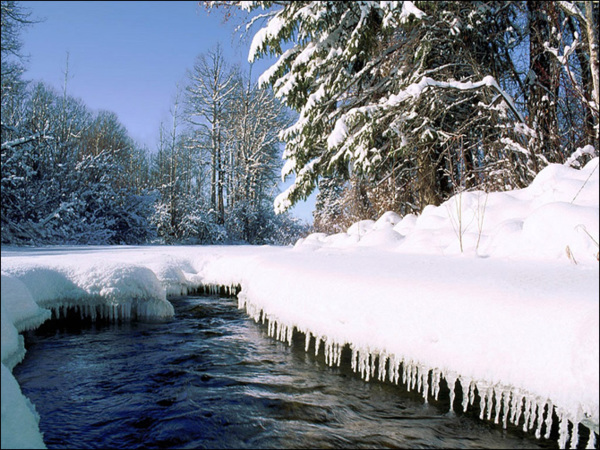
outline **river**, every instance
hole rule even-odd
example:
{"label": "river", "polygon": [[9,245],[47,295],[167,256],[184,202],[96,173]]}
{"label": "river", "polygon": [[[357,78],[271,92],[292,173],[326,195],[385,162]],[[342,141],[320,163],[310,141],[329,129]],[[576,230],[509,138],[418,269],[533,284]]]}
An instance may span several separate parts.
{"label": "river", "polygon": [[204,296],[174,299],[175,319],[161,323],[95,323],[77,320],[53,320],[34,331],[25,334],[27,353],[24,361],[12,370],[23,392],[35,405],[41,417],[40,426],[47,448],[466,448],[557,448],[555,440],[538,440],[514,427],[505,430],[499,425],[477,419],[476,413],[448,413],[447,389],[441,392],[439,402],[424,403],[420,394],[409,392],[401,385],[375,381],[365,382],[349,368],[349,351],[342,352],[342,365],[338,368],[325,365],[323,356],[304,351],[304,337],[298,333],[292,347],[268,337],[265,326],[257,324],[239,310],[235,299]]}

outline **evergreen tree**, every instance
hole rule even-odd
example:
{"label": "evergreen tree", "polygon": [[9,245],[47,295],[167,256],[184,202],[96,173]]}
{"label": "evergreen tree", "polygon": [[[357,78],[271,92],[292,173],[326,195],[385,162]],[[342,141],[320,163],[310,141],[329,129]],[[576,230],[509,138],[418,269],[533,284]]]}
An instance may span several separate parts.
{"label": "evergreen tree", "polygon": [[299,113],[298,120],[281,134],[286,145],[284,175],[296,175],[293,185],[275,201],[279,212],[308,196],[323,177],[345,180],[344,197],[358,204],[345,206],[368,215],[380,215],[385,207],[401,212],[418,212],[428,204],[437,204],[463,189],[509,189],[526,186],[548,162],[564,162],[577,147],[598,141],[598,46],[597,5],[592,2],[373,2],[280,2],[258,1],[252,2],[211,2],[215,5],[234,5],[252,12],[248,28],[263,20],[265,24],[256,32],[250,50],[250,59],[266,55],[278,55],[278,60],[263,75],[260,81],[272,85],[277,96]]}
{"label": "evergreen tree", "polygon": [[[282,133],[286,146],[284,175],[296,174],[293,185],[276,200],[276,209],[282,211],[311,193],[321,176],[332,175],[346,179],[354,176],[356,186],[372,183],[371,189],[392,178],[396,185],[407,187],[414,193],[408,202],[421,208],[429,203],[438,203],[456,190],[481,184],[482,162],[488,155],[487,143],[495,144],[505,138],[522,145],[528,131],[524,118],[501,85],[501,75],[511,68],[511,62],[502,51],[507,50],[512,11],[499,2],[326,2],[277,2],[278,10],[272,2],[242,2],[247,9],[270,8],[268,24],[256,33],[250,51],[251,58],[270,53],[279,54],[279,59],[260,79],[272,85],[276,93],[286,104],[299,112],[298,121]],[[291,48],[282,50],[288,41]]]}

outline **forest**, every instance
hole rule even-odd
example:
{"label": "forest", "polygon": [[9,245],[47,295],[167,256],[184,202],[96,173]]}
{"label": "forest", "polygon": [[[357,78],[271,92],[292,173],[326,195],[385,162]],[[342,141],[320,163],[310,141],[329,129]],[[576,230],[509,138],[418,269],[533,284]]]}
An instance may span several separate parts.
{"label": "forest", "polygon": [[[253,37],[249,59],[275,55],[277,61],[253,84],[247,70],[228,65],[219,46],[197,57],[173,105],[170,122],[162,125],[157,149],[147,149],[135,143],[113,112],[91,110],[80,100],[68,95],[68,64],[62,88],[25,80],[20,34],[24,27],[36,25],[20,2],[2,1],[1,141],[2,243],[20,245],[61,244],[219,243],[288,244],[307,232],[309,227],[285,212],[294,204],[318,189],[312,231],[339,232],[358,220],[377,218],[386,211],[418,214],[428,205],[437,205],[457,193],[470,190],[501,191],[526,187],[547,164],[570,162],[575,154],[582,163],[597,155],[599,121],[598,2],[475,1],[469,2],[355,2],[313,1],[201,2],[206,10],[217,10],[242,24]],[[282,176],[294,181],[282,194],[276,190]]]}

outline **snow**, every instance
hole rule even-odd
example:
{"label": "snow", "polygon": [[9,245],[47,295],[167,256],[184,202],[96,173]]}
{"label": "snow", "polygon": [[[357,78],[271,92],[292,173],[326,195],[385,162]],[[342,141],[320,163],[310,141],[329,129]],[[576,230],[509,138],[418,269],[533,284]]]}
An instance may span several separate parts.
{"label": "snow", "polygon": [[258,53],[259,49],[264,46],[266,41],[278,35],[283,27],[284,27],[285,23],[279,16],[273,16],[269,21],[266,27],[259,30],[255,35],[250,46],[248,60],[250,63],[254,62],[254,59]]}
{"label": "snow", "polygon": [[298,241],[294,247],[185,246],[2,248],[2,446],[43,447],[35,410],[24,396],[9,370],[25,355],[20,332],[47,320],[50,308],[59,314],[71,307],[84,315],[119,320],[169,320],[174,314],[167,297],[182,295],[202,287],[226,287],[238,293],[238,303],[254,320],[268,322],[269,335],[290,343],[294,329],[306,333],[306,351],[323,352],[328,364],[337,365],[343,345],[352,347],[353,367],[365,380],[380,379],[402,384],[421,393],[425,402],[437,397],[442,379],[448,383],[454,400],[456,383],[469,394],[453,403],[453,409],[467,409],[475,400],[475,389],[480,395],[481,418],[504,424],[515,423],[539,437],[546,434],[553,419],[542,411],[553,408],[559,418],[560,448],[578,440],[567,423],[584,425],[598,433],[599,411],[599,283],[598,260],[599,198],[598,157],[579,169],[563,165],[548,165],[527,188],[505,192],[462,192],[438,206],[429,205],[420,215],[385,213],[376,221],[362,221],[335,235],[316,233]]}
{"label": "snow", "polygon": [[418,19],[422,19],[425,15],[422,11],[415,6],[413,2],[407,1],[402,2],[402,12],[400,16],[400,20],[402,23],[406,22],[411,15],[415,16]]}

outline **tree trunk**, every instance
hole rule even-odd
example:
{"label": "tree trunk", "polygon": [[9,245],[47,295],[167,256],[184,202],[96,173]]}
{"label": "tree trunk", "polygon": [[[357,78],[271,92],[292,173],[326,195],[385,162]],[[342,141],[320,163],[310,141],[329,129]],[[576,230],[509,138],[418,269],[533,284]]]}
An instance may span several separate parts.
{"label": "tree trunk", "polygon": [[552,31],[549,19],[554,9],[553,2],[546,2],[528,1],[527,6],[529,15],[530,45],[529,86],[528,106],[529,116],[529,126],[536,131],[537,135],[530,143],[532,169],[537,173],[541,169],[538,155],[549,154],[559,148],[556,134],[558,129],[557,113],[558,79],[558,70],[557,63],[545,49],[544,43],[549,42],[551,46],[557,47]]}
{"label": "tree trunk", "polygon": [[[584,2],[585,6],[586,24],[588,41],[590,58],[590,64],[593,89],[592,97],[595,104],[595,116],[596,138],[597,140],[599,137],[599,118],[600,98],[599,100],[600,86],[599,73],[600,69],[599,54],[598,25],[597,2]],[[594,3],[596,3],[596,14],[594,14]]]}

